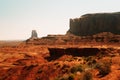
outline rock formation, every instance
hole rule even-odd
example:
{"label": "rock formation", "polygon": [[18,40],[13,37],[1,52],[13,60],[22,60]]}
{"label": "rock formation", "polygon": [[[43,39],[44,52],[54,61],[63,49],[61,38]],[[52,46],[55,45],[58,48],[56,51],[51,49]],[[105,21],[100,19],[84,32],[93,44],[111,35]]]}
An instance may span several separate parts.
{"label": "rock formation", "polygon": [[120,34],[120,12],[116,12],[118,13],[104,13],[88,14],[84,15],[79,18],[74,19],[70,19],[70,28],[67,33],[71,33],[75,35],[81,36],[92,35],[103,32],[110,32],[114,34]]}
{"label": "rock formation", "polygon": [[38,38],[36,30],[32,30],[31,39],[34,39]]}
{"label": "rock formation", "polygon": [[96,44],[96,42],[101,43],[107,44],[109,43],[113,44],[113,43],[117,45],[117,43],[120,43],[120,12],[116,12],[118,13],[104,13],[88,14],[84,15],[79,18],[74,19],[70,19],[70,28],[67,33],[67,35],[49,35],[41,38],[37,38],[37,33],[34,29],[32,32],[32,35],[30,39],[26,40],[27,45],[28,44],[41,45],[69,45],[74,44],[76,45],[81,44],[85,44],[83,43],[91,45]]}

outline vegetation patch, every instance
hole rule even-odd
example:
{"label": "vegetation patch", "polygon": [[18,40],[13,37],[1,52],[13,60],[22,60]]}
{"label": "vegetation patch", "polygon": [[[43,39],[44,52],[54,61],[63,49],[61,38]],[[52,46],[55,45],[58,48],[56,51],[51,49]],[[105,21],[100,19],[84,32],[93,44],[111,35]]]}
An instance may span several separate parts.
{"label": "vegetation patch", "polygon": [[105,76],[111,72],[111,63],[109,62],[100,62],[102,63],[97,63],[95,68],[98,69],[100,77],[104,77]]}

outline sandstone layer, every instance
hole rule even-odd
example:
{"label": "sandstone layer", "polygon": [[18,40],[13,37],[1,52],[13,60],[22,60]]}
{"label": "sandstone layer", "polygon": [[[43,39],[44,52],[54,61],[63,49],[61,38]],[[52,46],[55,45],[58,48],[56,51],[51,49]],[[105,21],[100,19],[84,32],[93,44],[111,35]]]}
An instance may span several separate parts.
{"label": "sandstone layer", "polygon": [[103,32],[110,32],[114,34],[120,34],[120,12],[116,12],[118,13],[103,13],[87,14],[80,17],[81,18],[70,19],[70,28],[67,33],[71,33],[75,35],[81,36],[92,35]]}

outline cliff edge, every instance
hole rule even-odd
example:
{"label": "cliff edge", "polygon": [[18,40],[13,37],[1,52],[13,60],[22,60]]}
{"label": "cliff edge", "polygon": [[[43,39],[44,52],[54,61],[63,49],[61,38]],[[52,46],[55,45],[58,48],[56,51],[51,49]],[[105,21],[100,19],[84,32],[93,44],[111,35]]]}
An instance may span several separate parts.
{"label": "cliff edge", "polygon": [[70,28],[67,33],[67,34],[70,33],[74,34],[75,35],[82,36],[86,36],[93,35],[99,33],[106,32],[110,32],[114,34],[120,34],[120,12],[115,12],[117,13],[100,13],[90,14],[86,14],[80,17],[81,18],[70,19]]}

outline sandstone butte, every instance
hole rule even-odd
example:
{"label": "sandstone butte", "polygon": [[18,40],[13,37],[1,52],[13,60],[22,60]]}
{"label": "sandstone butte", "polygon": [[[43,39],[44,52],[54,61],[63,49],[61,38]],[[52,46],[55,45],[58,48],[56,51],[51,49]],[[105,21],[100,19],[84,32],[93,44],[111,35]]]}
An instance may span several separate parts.
{"label": "sandstone butte", "polygon": [[118,13],[102,13],[90,14],[86,14],[80,17],[81,18],[70,19],[70,29],[67,31],[69,32],[76,35],[81,36],[93,35],[98,33],[105,32],[110,32],[116,34],[120,34],[120,12],[116,12]]}
{"label": "sandstone butte", "polygon": [[65,35],[49,35],[45,37],[39,38],[38,38],[36,30],[33,30],[30,38],[24,41],[19,41],[7,42],[1,41],[0,44],[0,80],[119,80],[120,78],[120,12],[115,12],[117,13],[103,13],[87,14],[80,17],[81,18],[70,19],[70,28],[66,33]]}

